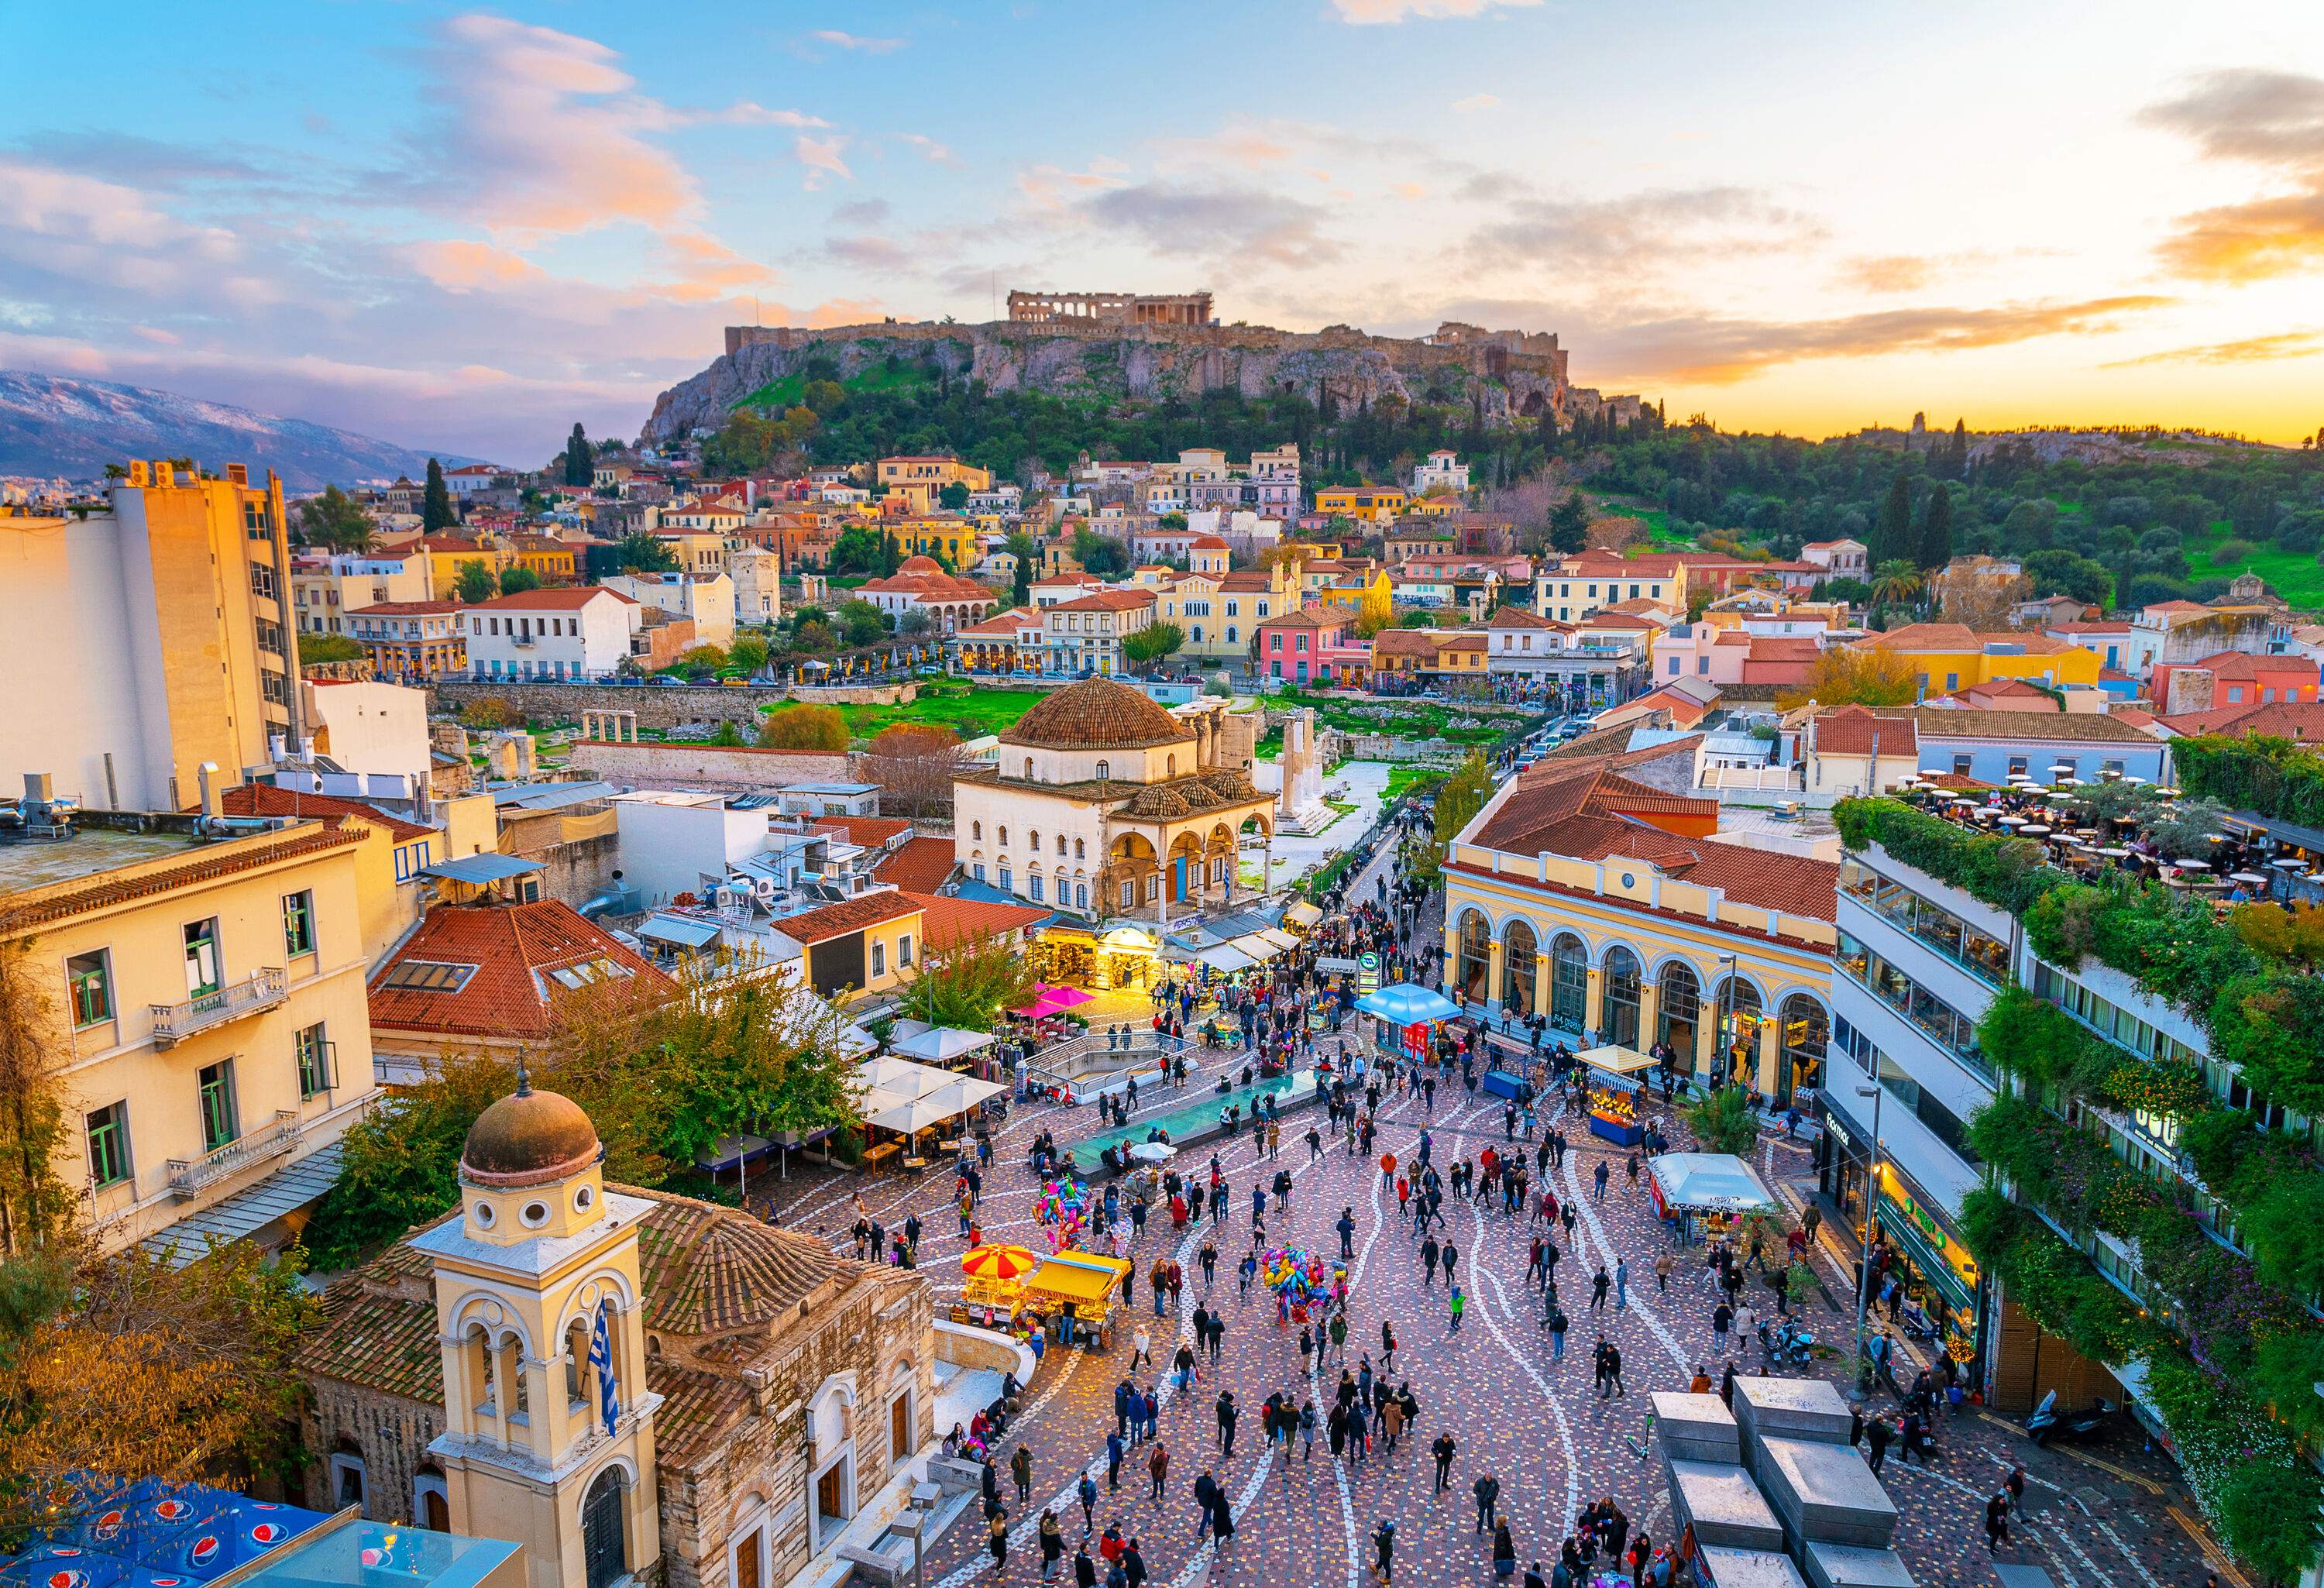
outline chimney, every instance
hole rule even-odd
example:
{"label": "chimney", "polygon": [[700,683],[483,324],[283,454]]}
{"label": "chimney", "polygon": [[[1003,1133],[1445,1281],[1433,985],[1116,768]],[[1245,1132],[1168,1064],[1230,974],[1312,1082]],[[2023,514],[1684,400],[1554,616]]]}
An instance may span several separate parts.
{"label": "chimney", "polygon": [[222,791],[217,780],[220,769],[216,762],[203,762],[198,768],[202,817],[206,822],[214,821],[222,816],[221,797]]}
{"label": "chimney", "polygon": [[27,772],[24,778],[25,789],[24,801],[28,807],[46,807],[53,799],[53,781],[51,774],[44,772]]}

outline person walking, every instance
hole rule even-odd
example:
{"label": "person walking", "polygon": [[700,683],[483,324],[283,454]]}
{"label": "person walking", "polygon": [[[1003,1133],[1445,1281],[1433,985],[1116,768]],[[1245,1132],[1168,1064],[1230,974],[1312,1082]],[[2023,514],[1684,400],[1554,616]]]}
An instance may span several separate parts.
{"label": "person walking", "polygon": [[1667,1294],[1669,1278],[1674,1270],[1674,1263],[1671,1253],[1666,1251],[1657,1256],[1654,1267],[1659,1292]]}
{"label": "person walking", "polygon": [[1154,1503],[1160,1503],[1164,1499],[1169,1460],[1167,1449],[1158,1440],[1155,1445],[1147,1463],[1151,1485],[1149,1498]]}
{"label": "person walking", "polygon": [[1506,1581],[1515,1574],[1517,1550],[1507,1519],[1503,1519],[1495,1525],[1492,1546],[1495,1577],[1497,1581]]}
{"label": "person walking", "polygon": [[1458,1248],[1448,1240],[1443,1246],[1440,1260],[1449,1286],[1452,1284],[1460,1254]]}
{"label": "person walking", "polygon": [[1566,1334],[1571,1324],[1566,1314],[1553,1300],[1548,1319],[1548,1325],[1553,1349],[1553,1362],[1562,1361]]}
{"label": "person walking", "polygon": [[1713,1307],[1712,1319],[1714,1353],[1722,1356],[1727,1353],[1729,1334],[1734,1317],[1733,1309],[1722,1299]]}
{"label": "person walking", "polygon": [[1076,1494],[1084,1514],[1084,1539],[1093,1531],[1093,1510],[1098,1499],[1098,1491],[1094,1480],[1084,1471],[1077,1484]]}
{"label": "person walking", "polygon": [[1020,1443],[1010,1460],[1010,1469],[1020,1509],[1029,1505],[1033,1464],[1032,1458],[1028,1448]]}
{"label": "person walking", "polygon": [[1062,1531],[1054,1510],[1044,1510],[1041,1516],[1038,1531],[1038,1543],[1042,1561],[1040,1578],[1045,1582],[1050,1580],[1065,1548]]}
{"label": "person walking", "polygon": [[1095,1564],[1085,1540],[1077,1544],[1074,1569],[1075,1588],[1095,1588],[1099,1579]]}
{"label": "person walking", "polygon": [[1603,1309],[1610,1281],[1608,1272],[1601,1261],[1592,1280],[1592,1297],[1589,1309],[1594,1312]]}
{"label": "person walking", "polygon": [[2007,1519],[2010,1508],[2009,1499],[2006,1491],[1997,1491],[1987,1501],[1985,1510],[1985,1528],[1988,1554],[1997,1554],[1998,1545],[2010,1541]]}
{"label": "person walking", "polygon": [[993,1563],[993,1568],[996,1577],[1005,1572],[1008,1554],[1008,1511],[996,1508],[988,1519],[988,1546]]}
{"label": "person walking", "polygon": [[1476,1480],[1472,1486],[1476,1507],[1474,1532],[1481,1533],[1495,1526],[1498,1515],[1498,1503],[1501,1487],[1498,1477],[1489,1470]]}
{"label": "person walking", "polygon": [[1608,1162],[1602,1158],[1597,1162],[1593,1174],[1593,1200],[1600,1204],[1604,1202],[1610,1172]]}
{"label": "person walking", "polygon": [[1120,1473],[1125,1453],[1125,1446],[1121,1435],[1118,1434],[1108,1435],[1105,1445],[1108,1473],[1107,1484],[1109,1491],[1118,1491],[1120,1487]]}
{"label": "person walking", "polygon": [[1214,1407],[1221,1451],[1225,1459],[1231,1459],[1233,1440],[1239,1414],[1232,1390],[1222,1390]]}
{"label": "person walking", "polygon": [[1627,1310],[1627,1258],[1618,1256],[1614,1275],[1616,1289],[1616,1310]]}
{"label": "person walking", "polygon": [[1424,1264],[1424,1288],[1432,1288],[1435,1271],[1439,1262],[1442,1249],[1432,1233],[1424,1240],[1421,1249],[1421,1254]]}
{"label": "person walking", "polygon": [[1877,1474],[1882,1471],[1887,1449],[1894,1436],[1894,1431],[1885,1417],[1875,1417],[1868,1422],[1866,1429],[1867,1441],[1869,1448],[1868,1465],[1871,1472]]}
{"label": "person walking", "polygon": [[1449,1334],[1456,1334],[1460,1332],[1466,1306],[1466,1297],[1456,1283],[1451,1287],[1449,1297]]}
{"label": "person walking", "polygon": [[1449,1430],[1441,1433],[1430,1448],[1435,1463],[1435,1470],[1434,1492],[1442,1493],[1449,1491],[1449,1473],[1456,1451],[1456,1442]]}

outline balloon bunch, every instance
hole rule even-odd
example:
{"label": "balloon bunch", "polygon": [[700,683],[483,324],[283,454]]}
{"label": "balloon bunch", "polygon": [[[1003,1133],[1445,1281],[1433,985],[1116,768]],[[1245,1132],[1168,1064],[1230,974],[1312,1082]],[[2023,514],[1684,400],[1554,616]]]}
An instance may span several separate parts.
{"label": "balloon bunch", "polygon": [[1328,1303],[1345,1279],[1345,1269],[1335,1262],[1328,1265],[1323,1258],[1297,1248],[1275,1248],[1263,1254],[1260,1269],[1265,1281],[1278,1297],[1278,1322],[1305,1321],[1309,1308]]}
{"label": "balloon bunch", "polygon": [[1081,1183],[1069,1179],[1045,1181],[1038,1213],[1056,1252],[1075,1245],[1088,1218]]}

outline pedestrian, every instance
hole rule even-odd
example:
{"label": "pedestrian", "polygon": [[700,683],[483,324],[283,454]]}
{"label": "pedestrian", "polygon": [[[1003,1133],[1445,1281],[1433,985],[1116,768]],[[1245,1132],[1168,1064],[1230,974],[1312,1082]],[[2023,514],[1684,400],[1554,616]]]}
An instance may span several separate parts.
{"label": "pedestrian", "polygon": [[1431,1288],[1441,1254],[1440,1245],[1432,1233],[1425,1238],[1422,1245],[1421,1253],[1424,1264],[1424,1288]]}
{"label": "pedestrian", "polygon": [[1084,1512],[1084,1539],[1093,1531],[1093,1510],[1098,1498],[1098,1490],[1093,1478],[1085,1470],[1079,1481],[1076,1491],[1078,1500]]}
{"label": "pedestrian", "polygon": [[1876,1417],[1868,1421],[1866,1431],[1869,1448],[1868,1464],[1871,1472],[1877,1474],[1882,1471],[1887,1448],[1893,1437],[1893,1430],[1885,1417]]}
{"label": "pedestrian", "polygon": [[1096,1588],[1098,1578],[1094,1561],[1089,1552],[1086,1540],[1077,1545],[1074,1570],[1076,1588]]}
{"label": "pedestrian", "polygon": [[1159,1503],[1164,1500],[1169,1460],[1167,1448],[1157,1440],[1148,1458],[1148,1466],[1151,1485],[1149,1498],[1153,1502]]}
{"label": "pedestrian", "polygon": [[1064,1548],[1062,1531],[1054,1510],[1044,1510],[1039,1522],[1038,1541],[1042,1561],[1040,1578],[1046,1582],[1051,1578]]}
{"label": "pedestrian", "polygon": [[1601,1385],[1601,1399],[1605,1399],[1609,1390],[1613,1398],[1626,1398],[1627,1390],[1622,1380],[1622,1359],[1618,1347],[1609,1341],[1605,1347],[1604,1381]]}
{"label": "pedestrian", "polygon": [[1029,1451],[1020,1443],[1010,1461],[1010,1469],[1020,1507],[1029,1505],[1033,1464]]}
{"label": "pedestrian", "polygon": [[1476,1508],[1474,1532],[1481,1533],[1495,1526],[1500,1487],[1499,1479],[1489,1470],[1476,1480],[1472,1486]]}
{"label": "pedestrian", "polygon": [[1987,1501],[1985,1516],[1986,1538],[1989,1553],[1997,1553],[1999,1545],[2009,1541],[2007,1519],[2010,1506],[2006,1491],[1998,1491]]}
{"label": "pedestrian", "polygon": [[1614,1275],[1616,1288],[1616,1310],[1625,1310],[1627,1306],[1627,1259],[1618,1256]]}
{"label": "pedestrian", "polygon": [[1712,1316],[1714,1353],[1723,1356],[1727,1353],[1729,1334],[1734,1320],[1733,1309],[1722,1300],[1714,1308]]}
{"label": "pedestrian", "polygon": [[1435,1478],[1434,1492],[1441,1493],[1449,1490],[1449,1474],[1456,1449],[1456,1442],[1448,1430],[1441,1433],[1430,1447],[1435,1462]]}
{"label": "pedestrian", "polygon": [[1239,1412],[1231,1390],[1222,1390],[1214,1407],[1221,1450],[1224,1458],[1231,1460],[1232,1445]]}
{"label": "pedestrian", "polygon": [[1603,1204],[1610,1173],[1608,1162],[1602,1157],[1596,1165],[1593,1174],[1594,1186],[1592,1200]]}
{"label": "pedestrian", "polygon": [[1516,1566],[1516,1548],[1508,1520],[1504,1519],[1496,1524],[1492,1547],[1496,1581],[1505,1581],[1514,1574]]}
{"label": "pedestrian", "polygon": [[1118,1491],[1120,1487],[1120,1473],[1125,1452],[1124,1443],[1120,1435],[1117,1433],[1107,1436],[1105,1448],[1108,1471],[1107,1483],[1109,1491]]}
{"label": "pedestrian", "polygon": [[1562,1361],[1566,1334],[1570,1326],[1570,1321],[1566,1314],[1553,1301],[1550,1309],[1548,1324],[1553,1349],[1553,1362]]}
{"label": "pedestrian", "polygon": [[1466,1306],[1466,1297],[1457,1284],[1451,1286],[1449,1298],[1449,1334],[1459,1334]]}
{"label": "pedestrian", "polygon": [[1609,1274],[1601,1261],[1592,1280],[1592,1297],[1590,1306],[1591,1311],[1602,1310],[1610,1283]]}

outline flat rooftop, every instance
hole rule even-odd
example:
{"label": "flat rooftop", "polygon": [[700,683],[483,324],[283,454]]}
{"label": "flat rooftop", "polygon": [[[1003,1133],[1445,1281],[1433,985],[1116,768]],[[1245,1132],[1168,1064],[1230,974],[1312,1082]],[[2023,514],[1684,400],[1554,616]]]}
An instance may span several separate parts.
{"label": "flat rooftop", "polygon": [[84,826],[70,839],[28,839],[18,842],[0,842],[0,895],[36,890],[190,850],[195,845],[189,835],[163,833],[129,833]]}

